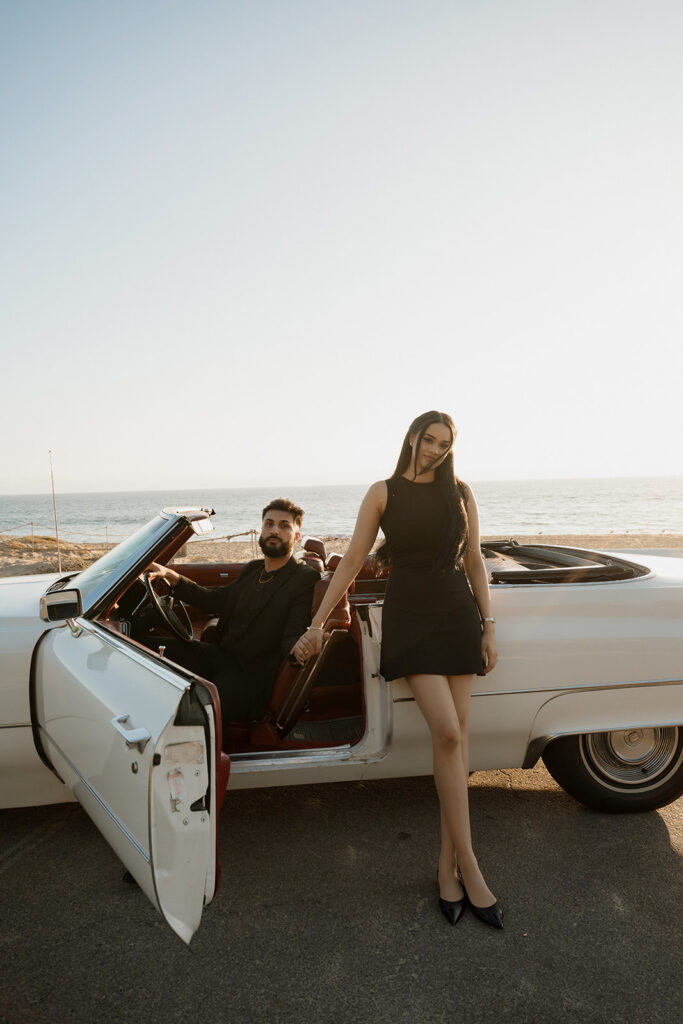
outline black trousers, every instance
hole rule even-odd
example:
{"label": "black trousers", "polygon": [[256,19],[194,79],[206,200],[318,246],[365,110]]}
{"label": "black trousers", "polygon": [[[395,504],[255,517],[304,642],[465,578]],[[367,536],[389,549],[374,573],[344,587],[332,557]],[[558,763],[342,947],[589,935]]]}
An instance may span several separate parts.
{"label": "black trousers", "polygon": [[253,720],[264,710],[254,705],[254,692],[245,668],[235,655],[216,644],[199,641],[184,641],[172,639],[166,642],[165,657],[216,684],[220,698],[223,722],[234,720]]}

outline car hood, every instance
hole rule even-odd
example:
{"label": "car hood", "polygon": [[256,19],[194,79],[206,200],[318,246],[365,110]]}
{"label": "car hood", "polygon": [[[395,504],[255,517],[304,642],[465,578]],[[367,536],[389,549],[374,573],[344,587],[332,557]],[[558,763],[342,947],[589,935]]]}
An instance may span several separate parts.
{"label": "car hood", "polygon": [[40,619],[40,598],[51,584],[60,578],[59,574],[7,578],[0,580],[0,657],[2,661],[2,672],[0,676],[0,726],[19,726],[30,724],[29,693],[28,685],[32,653],[41,635],[58,624],[50,624]]}
{"label": "car hood", "polygon": [[29,655],[41,634],[56,624],[43,621],[40,617],[40,598],[52,583],[63,577],[64,574],[51,574],[14,577],[0,580],[0,655]]}
{"label": "car hood", "polygon": [[15,619],[36,618],[40,623],[39,608],[39,600],[51,584],[61,578],[59,573],[43,575],[29,575],[4,578],[0,580],[0,617],[3,621],[8,618]]}

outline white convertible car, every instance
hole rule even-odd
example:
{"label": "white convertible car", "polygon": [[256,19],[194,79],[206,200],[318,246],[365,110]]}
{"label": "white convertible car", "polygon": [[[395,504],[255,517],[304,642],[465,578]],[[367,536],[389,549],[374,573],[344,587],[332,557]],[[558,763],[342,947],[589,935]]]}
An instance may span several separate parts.
{"label": "white convertible car", "polygon": [[[229,777],[231,788],[370,779],[431,773],[431,752],[428,731],[405,682],[386,683],[378,672],[384,580],[368,563],[331,617],[331,635],[320,656],[302,669],[283,664],[267,711],[258,722],[222,722],[216,688],[157,653],[165,635],[208,639],[214,622],[154,590],[143,573],[153,560],[169,563],[191,537],[211,531],[211,509],[167,510],[79,574],[17,577],[0,582],[0,641],[2,702],[0,706],[0,807],[11,807],[78,799],[141,887],[178,934],[188,942],[218,884],[217,819]],[[575,798],[600,811],[651,810],[679,797],[683,783],[683,560],[662,557],[636,561],[591,551],[503,541],[485,544],[500,655],[495,672],[475,678],[470,722],[472,770],[532,767],[541,756],[555,779]],[[222,585],[239,575],[239,564],[182,564],[182,574],[204,585]],[[322,572],[317,601],[340,557],[327,556],[320,541],[308,540],[303,555]]]}

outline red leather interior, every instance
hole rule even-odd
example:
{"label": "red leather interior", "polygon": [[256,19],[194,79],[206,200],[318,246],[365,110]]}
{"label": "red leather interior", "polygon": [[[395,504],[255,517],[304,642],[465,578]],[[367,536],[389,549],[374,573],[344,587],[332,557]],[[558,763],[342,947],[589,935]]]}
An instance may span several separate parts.
{"label": "red leather interior", "polygon": [[325,566],[327,560],[326,555],[325,543],[319,538],[306,536],[303,540],[302,544],[304,551],[316,555]]}
{"label": "red leather interior", "polygon": [[216,642],[218,618],[215,617],[208,620],[208,621],[200,630],[200,634],[199,639],[204,642]]}
{"label": "red leather interior", "polygon": [[[320,715],[324,714],[323,703],[339,703],[338,714],[357,712],[363,701],[360,672],[357,685],[321,687],[314,693],[315,680],[331,657],[338,641],[351,627],[349,595],[344,593],[326,622],[326,631],[337,638],[323,650],[321,665],[316,669],[316,659],[311,659],[304,667],[291,665],[288,659],[284,659],[277,674],[268,708],[258,723],[237,722],[223,723],[224,737],[228,738],[230,749],[276,748],[285,745],[306,747],[305,743],[288,743],[284,738],[294,723],[292,716],[298,716],[306,705],[320,705]],[[325,544],[317,538],[306,538],[300,558],[322,573],[314,589],[312,615],[317,611],[341,558],[337,553],[326,559]],[[201,585],[213,587],[223,586],[237,579],[243,568],[243,563],[194,563],[177,565],[177,572]],[[195,636],[209,642],[215,638],[217,618],[210,618],[196,609],[190,609]],[[361,660],[357,622],[353,634],[358,646],[359,664]],[[321,700],[327,690],[327,702]]]}
{"label": "red leather interior", "polygon": [[173,568],[183,576],[202,586],[214,587],[223,586],[236,580],[244,568],[244,563],[201,563],[175,564],[171,563]]}
{"label": "red leather interior", "polygon": [[[325,623],[326,632],[335,629],[348,629],[351,621],[348,593],[346,591],[339,600]],[[327,589],[334,574],[326,571],[315,585],[312,606],[312,617],[316,613],[320,606]]]}
{"label": "red leather interior", "polygon": [[[259,721],[248,726],[248,734],[251,743],[256,746],[275,746],[294,723],[291,719],[291,713],[285,713],[294,696],[299,704],[304,703],[298,698],[307,696],[314,684],[311,678],[316,671],[316,658],[309,659],[305,666],[292,666],[286,657],[281,664],[274,683],[271,698],[265,712]],[[347,631],[351,624],[350,608],[347,594],[344,594],[333,611],[325,626],[331,633]],[[314,589],[313,606],[313,615],[319,606],[332,577],[331,573],[325,573]],[[233,728],[234,723],[230,723],[228,734],[232,740],[236,738]],[[244,728],[248,723],[239,723],[238,727]]]}
{"label": "red leather interior", "polygon": [[320,573],[324,572],[325,567],[322,561],[317,555],[309,553],[304,553],[300,560],[313,568]]}

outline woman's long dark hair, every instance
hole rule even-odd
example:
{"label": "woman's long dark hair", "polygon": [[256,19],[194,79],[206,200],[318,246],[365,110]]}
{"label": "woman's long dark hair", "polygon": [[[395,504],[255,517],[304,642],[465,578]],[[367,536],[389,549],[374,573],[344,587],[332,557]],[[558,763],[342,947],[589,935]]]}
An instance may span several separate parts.
{"label": "woman's long dark hair", "polygon": [[[451,446],[434,470],[434,479],[444,497],[448,513],[448,528],[442,553],[435,567],[439,573],[450,573],[459,563],[467,545],[468,529],[464,484],[455,476],[452,446],[457,433],[453,420],[447,413],[431,410],[417,417],[411,424],[405,436],[396,466],[391,479],[401,476],[410,465],[413,449],[416,459],[424,434],[430,425],[437,423],[447,426],[451,432]],[[391,553],[386,540],[376,552],[375,559],[379,571],[385,571],[390,567]],[[414,437],[414,449],[409,440]]]}

